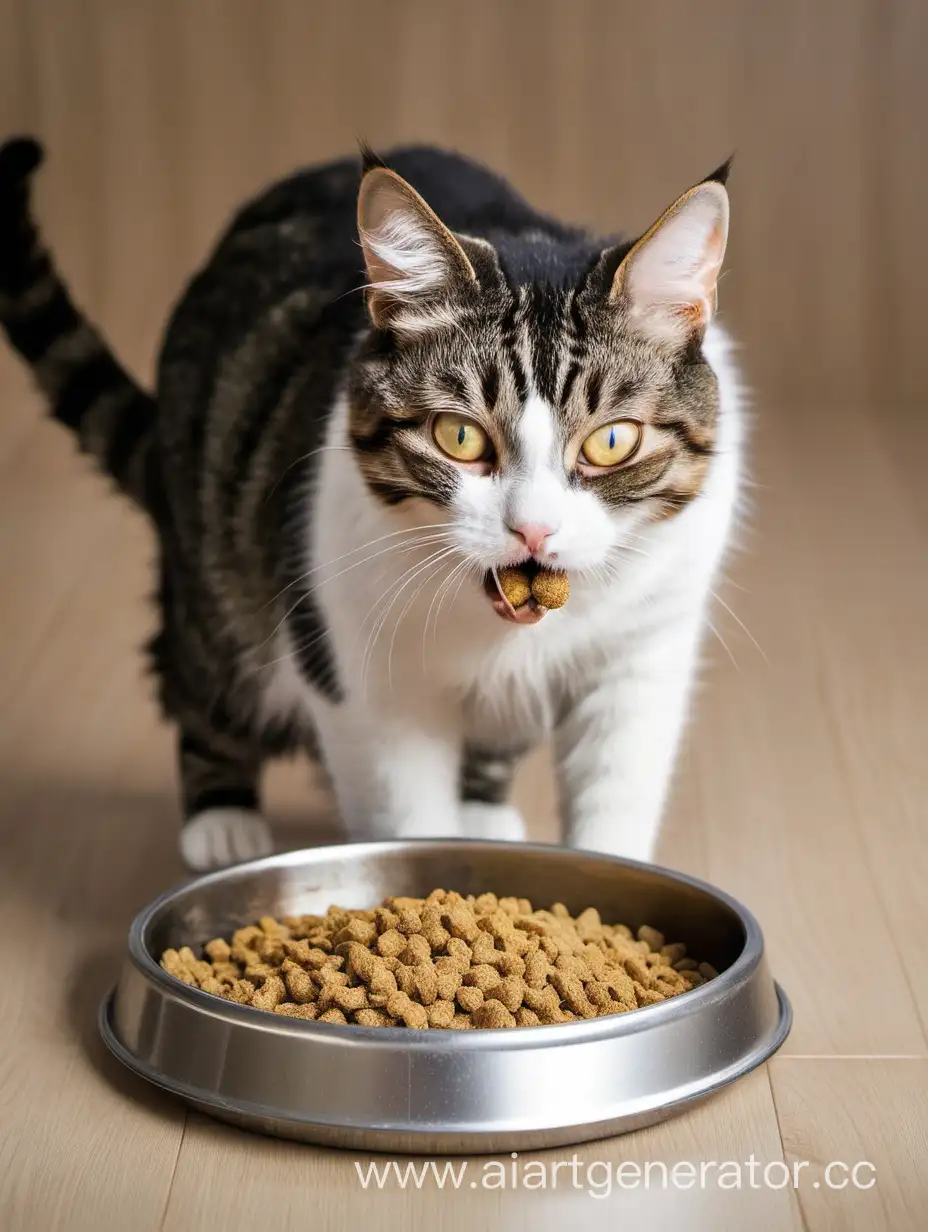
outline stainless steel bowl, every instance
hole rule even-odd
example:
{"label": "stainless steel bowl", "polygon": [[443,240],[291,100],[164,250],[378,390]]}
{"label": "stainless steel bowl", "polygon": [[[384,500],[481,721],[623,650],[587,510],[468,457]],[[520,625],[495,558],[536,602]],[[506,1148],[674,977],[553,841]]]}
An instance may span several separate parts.
{"label": "stainless steel bowl", "polygon": [[[654,866],[551,846],[428,840],[328,847],[275,856],[197,879],[159,898],[139,915],[129,933],[129,952],[116,988],[101,1008],[100,1029],[111,1051],[132,1070],[216,1117],[275,1135],[342,1147],[433,1154],[532,1149],[580,1142],[632,1130],[669,1117],[754,1069],[778,1048],[790,1030],[790,1003],[768,973],[759,925],[743,906],[705,883]],[[268,914],[319,912],[331,905],[368,907],[390,894],[422,895],[439,886],[473,894],[488,891],[530,898],[539,907],[561,900],[575,913],[594,905],[608,921],[651,924],[721,970],[719,977],[685,995],[623,1015],[551,1026],[470,1032],[344,1027],[289,1019],[226,1002],[176,981],[157,964],[165,947],[200,944]]]}

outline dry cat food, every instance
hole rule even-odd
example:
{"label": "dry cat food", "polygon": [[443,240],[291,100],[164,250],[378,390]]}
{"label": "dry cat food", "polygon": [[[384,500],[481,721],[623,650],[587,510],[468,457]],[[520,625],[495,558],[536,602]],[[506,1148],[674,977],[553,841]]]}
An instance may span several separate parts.
{"label": "dry cat food", "polygon": [[340,1024],[455,1029],[514,1027],[567,1022],[634,1010],[685,992],[718,974],[710,965],[687,957],[684,943],[667,944],[659,931],[644,925],[634,934],[626,925],[604,925],[597,910],[590,907],[574,919],[560,902],[548,910],[535,910],[527,899],[484,894],[474,897],[437,889],[424,898],[392,897],[371,911],[330,907],[325,915],[262,917],[258,924],[237,930],[230,941],[218,938],[206,943],[201,959],[188,947],[165,950],[160,965],[176,978],[224,999],[293,1017]]}
{"label": "dry cat food", "polygon": [[568,601],[570,589],[569,578],[565,572],[542,569],[532,574],[520,567],[507,567],[499,570],[499,585],[504,596],[513,609],[517,609],[532,597],[539,605],[547,609],[557,609],[563,607]]}

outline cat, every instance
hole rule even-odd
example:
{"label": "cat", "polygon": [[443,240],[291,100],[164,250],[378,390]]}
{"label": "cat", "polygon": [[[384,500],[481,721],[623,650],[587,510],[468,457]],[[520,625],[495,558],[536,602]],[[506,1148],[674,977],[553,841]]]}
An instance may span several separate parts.
{"label": "cat", "polygon": [[[372,153],[297,172],[240,209],[170,318],[160,355],[156,397],[140,389],[73,304],[31,220],[30,183],[43,151],[31,138],[17,138],[0,149],[0,318],[12,345],[32,367],[56,419],[152,519],[158,535],[160,629],[149,648],[164,714],[177,725],[182,802],[181,853],[189,868],[202,871],[271,852],[271,835],[259,807],[259,778],[266,759],[303,749],[323,763],[346,831],[353,839],[456,836],[519,840],[525,823],[508,799],[516,761],[552,735],[566,844],[650,861],[685,720],[712,582],[722,564],[738,499],[743,415],[730,344],[714,317],[729,219],[728,163],[686,192],[638,240],[602,239],[538,213],[494,173],[459,155],[424,146]],[[561,610],[509,605],[497,585],[501,567],[565,570],[571,597]]]}

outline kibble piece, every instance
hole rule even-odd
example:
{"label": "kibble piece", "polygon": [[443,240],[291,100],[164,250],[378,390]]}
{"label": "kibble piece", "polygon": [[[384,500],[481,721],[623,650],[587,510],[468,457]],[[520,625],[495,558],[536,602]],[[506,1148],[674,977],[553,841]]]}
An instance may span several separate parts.
{"label": "kibble piece", "polygon": [[666,942],[663,934],[647,925],[643,925],[638,929],[637,936],[638,940],[646,943],[652,952],[660,952],[663,948]]}
{"label": "kibble piece", "polygon": [[347,1024],[347,1018],[343,1011],[335,1007],[330,1007],[318,1016],[317,1021],[343,1025]]}
{"label": "kibble piece", "polygon": [[292,1000],[298,1004],[305,1004],[316,1001],[318,994],[317,987],[308,973],[293,962],[285,972],[284,979],[287,991]]}
{"label": "kibble piece", "polygon": [[411,967],[431,960],[431,947],[425,936],[420,933],[409,936],[405,948],[398,956],[401,962]]}
{"label": "kibble piece", "polygon": [[359,1025],[369,1027],[375,1027],[394,1026],[397,1021],[382,1009],[374,1008],[360,1009],[354,1014],[354,1021]]}
{"label": "kibble piece", "polygon": [[479,988],[472,986],[463,986],[456,991],[455,999],[461,1010],[468,1013],[472,1013],[482,1005],[484,1000],[484,994]]}
{"label": "kibble piece", "polygon": [[221,938],[216,938],[207,943],[203,948],[207,956],[212,963],[226,963],[230,960],[231,954],[231,949],[228,942]]}
{"label": "kibble piece", "polygon": [[405,993],[397,992],[387,1002],[386,1007],[387,1013],[396,1018],[403,1020],[407,1027],[415,1029],[424,1029],[428,1027],[428,1015],[425,1007],[412,1001]]}
{"label": "kibble piece", "polygon": [[336,989],[332,995],[332,1004],[347,1014],[369,1008],[368,991],[362,986],[355,987],[344,987]]}
{"label": "kibble piece", "polygon": [[279,1004],[274,1007],[274,1012],[280,1015],[307,1020],[315,1020],[319,1013],[318,1007],[314,1004],[296,1004],[288,1002]]}
{"label": "kibble piece", "polygon": [[283,980],[278,975],[272,975],[265,980],[260,989],[255,992],[251,1003],[255,1008],[265,1010],[273,1010],[283,999],[286,994],[286,988]]}
{"label": "kibble piece", "polygon": [[495,999],[502,1003],[510,1012],[514,1012],[522,1005],[526,986],[524,980],[517,976],[510,976],[504,978],[491,989],[487,995],[489,999]]}
{"label": "kibble piece", "polygon": [[376,944],[378,953],[382,956],[396,958],[406,949],[407,938],[398,929],[390,929],[379,936]]}
{"label": "kibble piece", "polygon": [[332,939],[335,946],[345,942],[352,941],[368,946],[378,936],[376,924],[355,918],[350,920]]}
{"label": "kibble piece", "polygon": [[526,1026],[536,1026],[541,1025],[541,1021],[538,1015],[532,1010],[522,1005],[515,1013],[516,1025],[521,1027]]}
{"label": "kibble piece", "polygon": [[524,570],[517,567],[505,567],[498,570],[498,583],[503,595],[512,608],[516,609],[528,601],[532,596],[532,584],[528,575]]}
{"label": "kibble piece", "polygon": [[453,1001],[447,1000],[437,1000],[430,1007],[428,1011],[428,1018],[429,1026],[433,1028],[450,1028],[452,1022],[455,1015],[455,1006]]}
{"label": "kibble piece", "polygon": [[719,973],[712,965],[707,962],[701,962],[698,967],[698,972],[706,980],[716,979]]}
{"label": "kibble piece", "polygon": [[476,987],[485,993],[499,982],[499,977],[495,968],[486,964],[479,964],[470,969],[463,977],[463,984],[470,987]]}
{"label": "kibble piece", "polygon": [[489,999],[472,1014],[471,1019],[473,1025],[480,1028],[491,1029],[507,1028],[516,1026],[516,1020],[512,1013],[498,1000]]}
{"label": "kibble piece", "polygon": [[562,571],[540,570],[531,581],[531,594],[540,606],[550,609],[557,609],[562,607],[568,602],[570,591],[570,585],[568,575]]}
{"label": "kibble piece", "polygon": [[465,1013],[456,1013],[449,1025],[450,1029],[463,1030],[472,1029],[472,1024],[470,1015]]}

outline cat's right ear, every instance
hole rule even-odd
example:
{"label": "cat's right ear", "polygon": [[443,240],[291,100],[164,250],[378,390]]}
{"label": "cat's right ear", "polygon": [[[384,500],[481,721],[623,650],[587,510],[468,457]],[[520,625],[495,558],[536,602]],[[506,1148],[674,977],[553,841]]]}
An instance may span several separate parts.
{"label": "cat's right ear", "polygon": [[476,282],[476,273],[461,245],[419,194],[401,177],[386,167],[376,165],[366,169],[361,182],[358,200],[358,230],[367,272],[367,301],[370,317],[376,326],[384,329],[397,309],[447,294],[457,282]]}

